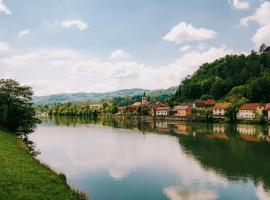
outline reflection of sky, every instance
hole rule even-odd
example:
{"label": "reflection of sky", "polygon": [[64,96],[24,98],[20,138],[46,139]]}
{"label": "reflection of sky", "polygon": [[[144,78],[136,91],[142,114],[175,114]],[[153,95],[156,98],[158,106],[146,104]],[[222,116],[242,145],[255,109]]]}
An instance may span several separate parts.
{"label": "reflection of sky", "polygon": [[[107,187],[109,188],[116,187],[118,183],[120,188],[130,190],[132,185],[138,187],[139,183],[150,188],[148,191],[153,193],[157,192],[163,194],[159,197],[155,197],[155,199],[164,199],[168,198],[172,200],[189,199],[215,199],[230,189],[233,185],[225,178],[211,170],[205,170],[196,159],[182,150],[177,138],[172,136],[153,134],[146,134],[144,135],[137,131],[125,129],[115,129],[101,126],[75,127],[67,127],[61,126],[55,127],[42,125],[38,127],[37,134],[32,134],[31,139],[36,142],[38,148],[41,152],[40,159],[48,164],[54,169],[65,173],[71,183],[78,187],[88,191],[87,184],[91,185],[89,192],[94,196],[102,198],[102,194],[94,194],[104,192],[97,189],[97,187]],[[250,190],[248,193],[252,192],[254,197],[256,192],[253,184],[245,184]],[[257,195],[267,195],[262,188],[258,188]],[[146,189],[141,187],[140,191]],[[119,191],[119,188],[114,189]]]}

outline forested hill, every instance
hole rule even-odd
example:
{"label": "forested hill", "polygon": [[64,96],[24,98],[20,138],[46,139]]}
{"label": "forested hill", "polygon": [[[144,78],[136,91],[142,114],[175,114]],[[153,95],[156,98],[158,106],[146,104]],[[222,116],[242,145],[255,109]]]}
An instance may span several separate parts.
{"label": "forested hill", "polygon": [[45,96],[34,96],[33,98],[33,102],[37,104],[53,104],[58,103],[79,102],[96,102],[101,100],[108,101],[112,99],[110,98],[116,98],[135,97],[139,95],[141,99],[141,94],[145,93],[149,96],[161,96],[166,94],[167,95],[172,95],[176,92],[177,88],[178,87],[172,87],[167,89],[151,90],[136,88],[132,89],[118,90],[113,92],[97,93],[73,93],[57,94]]}
{"label": "forested hill", "polygon": [[244,98],[245,101],[258,102],[270,102],[270,48],[263,45],[258,52],[252,51],[250,55],[229,55],[223,58],[217,60],[211,63],[207,63],[203,65],[191,76],[186,77],[179,86],[179,87],[173,99],[175,102],[188,101],[202,98],[213,98],[217,100],[225,100],[233,102]]}

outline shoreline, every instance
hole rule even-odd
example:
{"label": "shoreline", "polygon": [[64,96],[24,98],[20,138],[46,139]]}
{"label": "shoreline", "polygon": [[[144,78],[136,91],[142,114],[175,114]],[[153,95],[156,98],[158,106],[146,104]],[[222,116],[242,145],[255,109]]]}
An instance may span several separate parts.
{"label": "shoreline", "polygon": [[[129,115],[131,116],[123,115],[115,115],[111,114],[113,115],[100,115],[96,118],[101,119],[110,118],[120,120],[130,119],[134,120],[138,120],[149,121],[149,120],[154,121],[159,121],[184,122],[188,123],[193,122],[202,122],[217,123],[242,124],[250,124],[265,125],[270,124],[270,121],[266,121],[265,123],[262,123],[258,120],[238,120],[234,122],[232,122],[229,120],[230,119],[225,117],[221,118],[213,117],[208,119],[204,116],[181,117],[175,116],[160,116],[140,115]],[[52,115],[55,116],[59,116],[57,115]]]}

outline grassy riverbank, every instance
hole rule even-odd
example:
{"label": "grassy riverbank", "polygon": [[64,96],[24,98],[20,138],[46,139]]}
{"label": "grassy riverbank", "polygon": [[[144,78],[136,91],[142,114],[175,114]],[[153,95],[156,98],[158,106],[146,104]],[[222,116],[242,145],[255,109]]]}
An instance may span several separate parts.
{"label": "grassy riverbank", "polygon": [[0,130],[0,199],[9,199],[20,200],[25,199],[29,200],[44,199],[74,200],[81,199],[87,199],[84,195],[72,190],[66,182],[64,175],[58,175],[46,166],[42,164],[31,155],[27,152],[26,148],[23,143],[19,140],[12,134]]}

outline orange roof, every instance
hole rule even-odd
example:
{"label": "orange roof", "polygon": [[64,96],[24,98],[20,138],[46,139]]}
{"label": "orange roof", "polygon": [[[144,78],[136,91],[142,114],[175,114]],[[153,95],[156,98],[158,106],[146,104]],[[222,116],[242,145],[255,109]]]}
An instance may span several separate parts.
{"label": "orange roof", "polygon": [[231,103],[223,102],[225,103],[216,103],[214,107],[214,109],[229,109],[227,108],[231,107]]}
{"label": "orange roof", "polygon": [[256,110],[257,108],[258,107],[262,105],[259,103],[247,103],[243,104],[240,108],[240,110]]}

